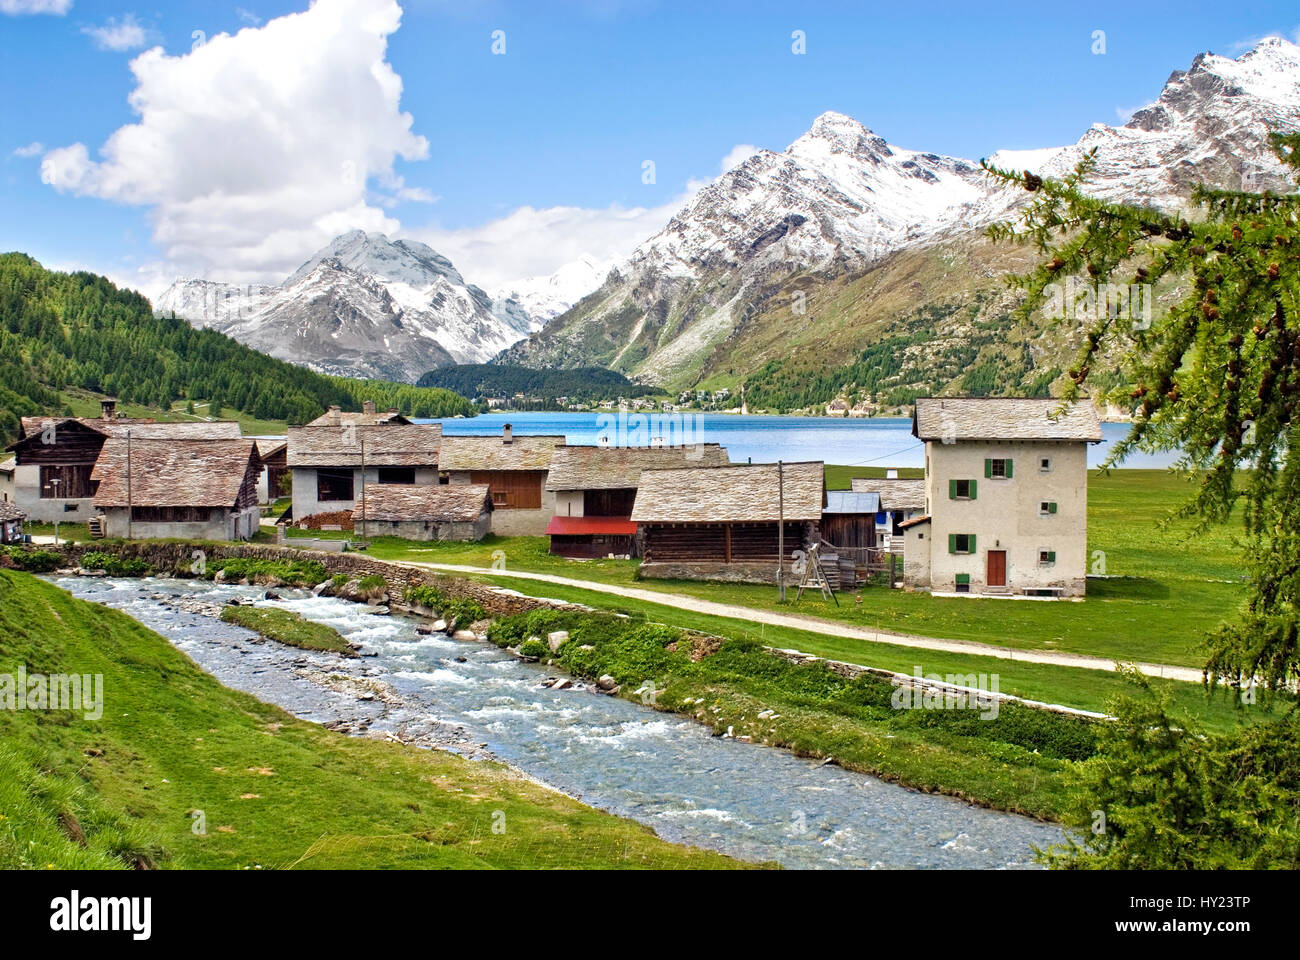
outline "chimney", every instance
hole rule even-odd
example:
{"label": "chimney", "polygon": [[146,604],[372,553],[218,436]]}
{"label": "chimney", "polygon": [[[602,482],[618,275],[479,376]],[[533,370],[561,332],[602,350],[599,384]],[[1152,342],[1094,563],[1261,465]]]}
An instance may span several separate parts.
{"label": "chimney", "polygon": [[363,412],[368,415],[374,415],[376,412],[376,403],[372,400],[367,400],[363,402]]}
{"label": "chimney", "polygon": [[508,423],[503,426],[503,444],[508,445],[512,444],[512,425]]}
{"label": "chimney", "polygon": [[116,398],[106,398],[101,399],[101,416],[103,420],[108,421],[115,419],[116,413]]}
{"label": "chimney", "polygon": [[337,405],[330,405],[328,412],[328,419],[330,424],[336,426],[341,425],[341,408]]}

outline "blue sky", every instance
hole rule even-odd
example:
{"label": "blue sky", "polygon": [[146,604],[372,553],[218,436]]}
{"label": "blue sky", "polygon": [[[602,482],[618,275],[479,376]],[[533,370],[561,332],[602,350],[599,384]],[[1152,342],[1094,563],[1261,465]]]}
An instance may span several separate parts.
{"label": "blue sky", "polygon": [[[320,0],[359,25],[355,38],[341,26],[326,44],[286,29],[278,45],[241,34],[226,46],[212,44],[208,66],[189,62],[195,38],[264,30],[269,20],[306,9],[307,1],[136,5],[130,0],[0,0],[0,249],[23,250],[56,267],[85,266],[149,289],[184,271],[238,280],[275,279],[306,257],[325,233],[350,225],[420,236],[449,253],[471,280],[492,281],[553,269],[579,252],[603,259],[653,232],[698,182],[714,177],[738,145],[783,149],[828,108],[849,114],[897,145],[977,159],[998,149],[1050,146],[1074,141],[1093,122],[1119,123],[1124,113],[1155,99],[1166,77],[1204,50],[1235,56],[1263,34],[1297,35],[1300,9],[1288,3],[947,4],[541,0],[532,3],[403,0],[400,28],[389,30],[392,0]],[[135,91],[148,119],[130,158],[104,164],[101,149],[117,129],[142,121],[128,101]],[[334,190],[332,144],[374,146],[357,163],[363,183]],[[385,84],[366,90],[367,63],[385,61],[402,84],[400,103]],[[147,82],[132,74],[131,60],[156,45],[166,53]],[[307,97],[285,77],[309,66],[308,81],[329,94]],[[262,76],[273,76],[285,86],[259,103]],[[262,115],[254,137],[232,117]],[[796,29],[805,32],[806,54],[791,51]],[[642,182],[645,160],[655,162],[655,183]],[[492,53],[497,30],[504,31],[505,54]],[[1105,54],[1093,53],[1097,30],[1105,31]],[[42,182],[42,167],[59,171],[54,184]],[[10,13],[30,7],[55,8],[53,13]],[[80,144],[85,154],[51,152]]]}

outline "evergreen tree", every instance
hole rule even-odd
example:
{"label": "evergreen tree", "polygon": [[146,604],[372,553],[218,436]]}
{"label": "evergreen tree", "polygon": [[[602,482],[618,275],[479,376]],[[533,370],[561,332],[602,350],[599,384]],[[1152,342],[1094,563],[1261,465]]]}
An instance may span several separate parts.
{"label": "evergreen tree", "polygon": [[[1131,203],[1110,203],[1088,195],[1083,188],[1096,162],[1095,150],[1061,181],[985,166],[993,176],[1036,194],[1017,222],[991,227],[994,240],[1034,244],[1044,259],[1034,272],[1012,280],[1027,290],[1026,312],[1053,301],[1072,322],[1086,320],[1084,342],[1064,400],[1082,397],[1092,365],[1105,350],[1123,353],[1127,384],[1103,392],[1108,400],[1133,409],[1133,428],[1111,454],[1112,464],[1134,449],[1182,450],[1182,466],[1200,482],[1181,513],[1197,519],[1201,535],[1242,507],[1250,594],[1237,618],[1208,639],[1207,686],[1252,700],[1255,692],[1294,688],[1300,673],[1300,460],[1289,453],[1300,448],[1300,196],[1195,188],[1193,219]],[[1188,723],[1171,721],[1162,706],[1122,704],[1104,754],[1086,767],[1075,821],[1084,840],[1062,855],[1070,866],[1300,866],[1300,763],[1296,756],[1297,711],[1229,736],[1203,737]],[[1185,295],[1149,318],[1132,307],[1162,281],[1179,283]],[[1284,164],[1300,172],[1300,134],[1273,134],[1273,147]],[[1105,831],[1092,832],[1092,810],[1108,815]],[[1266,825],[1263,836],[1246,823]]]}

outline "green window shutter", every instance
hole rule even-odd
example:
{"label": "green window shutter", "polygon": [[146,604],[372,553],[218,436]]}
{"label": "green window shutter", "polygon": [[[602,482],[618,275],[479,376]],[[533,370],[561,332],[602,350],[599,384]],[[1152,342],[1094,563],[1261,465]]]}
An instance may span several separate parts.
{"label": "green window shutter", "polygon": [[976,535],[970,534],[968,541],[968,553],[973,554],[977,553],[976,546]]}
{"label": "green window shutter", "polygon": [[957,499],[957,481],[954,479],[949,479],[949,499]]}
{"label": "green window shutter", "polygon": [[1005,477],[1010,480],[1013,476],[1013,459],[1005,459]]}
{"label": "green window shutter", "polygon": [[1053,550],[1048,553],[1048,562],[1053,564],[1056,560],[1056,554]]}
{"label": "green window shutter", "polygon": [[969,482],[969,498],[973,500],[977,499],[977,480],[971,479]]}
{"label": "green window shutter", "polygon": [[951,555],[956,553],[956,534],[948,534],[948,551]]}
{"label": "green window shutter", "polygon": [[1058,506],[1056,502],[1049,502],[1049,514],[1056,514]]}
{"label": "green window shutter", "polygon": [[992,459],[986,458],[984,462],[985,476],[987,478],[992,478]]}
{"label": "green window shutter", "polygon": [[956,574],[956,585],[970,585],[970,574]]}

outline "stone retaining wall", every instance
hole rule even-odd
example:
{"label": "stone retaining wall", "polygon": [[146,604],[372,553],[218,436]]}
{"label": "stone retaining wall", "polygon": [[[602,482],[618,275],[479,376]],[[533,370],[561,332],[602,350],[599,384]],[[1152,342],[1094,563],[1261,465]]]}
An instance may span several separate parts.
{"label": "stone retaining wall", "polygon": [[477,601],[493,616],[502,616],[544,608],[555,608],[556,604],[503,592],[489,585],[423,570],[404,564],[381,560],[356,552],[339,553],[260,544],[243,544],[194,541],[94,541],[87,543],[40,548],[61,553],[71,566],[78,564],[83,554],[95,552],[110,553],[119,557],[144,559],[158,574],[192,578],[196,551],[202,551],[207,561],[238,558],[298,560],[312,560],[322,563],[330,577],[341,574],[356,578],[374,575],[384,578],[390,597],[401,598],[407,586],[432,586],[451,597],[471,598]]}

